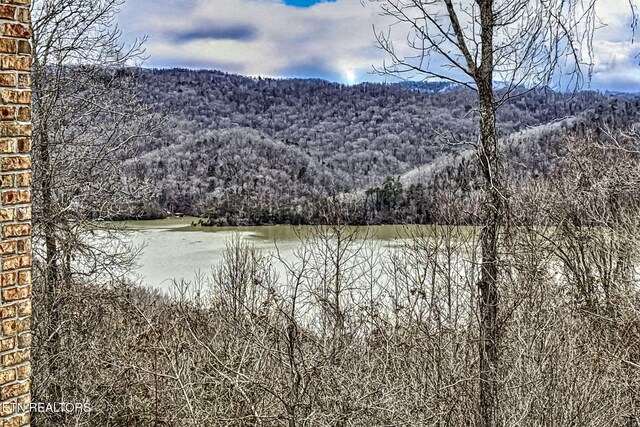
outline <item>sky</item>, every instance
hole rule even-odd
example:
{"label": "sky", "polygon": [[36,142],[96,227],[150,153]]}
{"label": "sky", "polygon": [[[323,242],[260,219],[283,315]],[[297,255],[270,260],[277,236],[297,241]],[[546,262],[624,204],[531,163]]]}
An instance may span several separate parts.
{"label": "sky", "polygon": [[[388,54],[375,46],[374,29],[387,29],[392,21],[380,15],[380,8],[376,0],[126,0],[117,19],[125,42],[131,42],[137,37],[148,37],[145,45],[148,58],[143,65],[147,67],[162,68],[178,67],[215,69],[238,74],[254,76],[320,78],[347,84],[354,84],[366,81],[382,81],[386,78],[373,72],[374,67],[379,67],[388,59]],[[599,27],[595,34],[593,46],[594,58],[593,75],[588,88],[602,90],[640,92],[640,41],[632,42],[630,0],[600,0],[598,9]],[[393,27],[397,47],[406,45],[406,31],[402,35],[402,28]],[[441,69],[437,62],[434,69]]]}

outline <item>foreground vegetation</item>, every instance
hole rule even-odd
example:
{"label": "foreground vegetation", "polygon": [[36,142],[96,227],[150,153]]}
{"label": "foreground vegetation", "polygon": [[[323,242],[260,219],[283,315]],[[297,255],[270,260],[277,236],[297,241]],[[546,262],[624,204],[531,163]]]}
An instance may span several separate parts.
{"label": "foreground vegetation", "polygon": [[[176,283],[174,296],[165,297],[116,281],[98,285],[78,280],[64,288],[60,309],[60,348],[54,355],[44,345],[49,315],[36,291],[36,340],[34,346],[34,398],[47,402],[50,384],[56,384],[66,401],[89,401],[93,412],[82,415],[35,414],[35,426],[146,426],[150,425],[273,426],[331,425],[336,426],[458,426],[479,424],[477,352],[478,338],[476,281],[479,273],[478,238],[468,227],[432,226],[428,235],[415,234],[402,247],[383,257],[373,244],[351,227],[340,225],[341,211],[326,212],[333,224],[306,235],[294,261],[287,263],[288,275],[277,277],[273,260],[239,239],[233,239],[214,274],[195,283]],[[640,174],[636,137],[611,140],[564,141],[567,151],[563,176],[539,177],[511,185],[509,225],[501,231],[499,338],[500,365],[497,373],[499,420],[502,425],[550,426],[638,426],[640,395],[640,269]],[[454,195],[442,194],[438,218],[453,220],[469,208],[443,201]],[[53,357],[59,370],[46,369]]]}

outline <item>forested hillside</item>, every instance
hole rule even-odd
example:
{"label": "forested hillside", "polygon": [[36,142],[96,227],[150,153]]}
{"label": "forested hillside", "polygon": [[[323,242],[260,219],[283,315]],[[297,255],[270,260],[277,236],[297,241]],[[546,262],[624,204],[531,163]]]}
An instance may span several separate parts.
{"label": "forested hillside", "polygon": [[[465,176],[472,188],[474,171],[461,161],[468,146],[461,142],[474,142],[477,122],[473,94],[467,89],[439,84],[364,84],[349,86],[318,80],[250,78],[213,71],[138,69],[141,95],[144,101],[165,116],[165,126],[138,146],[133,157],[126,159],[126,168],[134,177],[151,183],[155,191],[152,202],[140,214],[161,216],[165,211],[190,213],[232,222],[297,222],[310,220],[320,199],[338,194],[359,191],[361,203],[359,215],[353,222],[429,221],[430,189],[439,184],[438,174],[447,173],[446,181],[457,183]],[[531,172],[544,173],[548,168],[552,153],[564,132],[582,132],[605,119],[616,126],[635,122],[640,105],[639,98],[587,92],[571,95],[547,91],[527,92],[501,108],[499,114],[500,136],[511,141],[504,147],[511,164]],[[414,182],[390,186],[397,178],[425,165],[431,172]],[[569,117],[562,126],[553,126],[552,132],[521,132],[533,126],[544,130],[543,125]]]}

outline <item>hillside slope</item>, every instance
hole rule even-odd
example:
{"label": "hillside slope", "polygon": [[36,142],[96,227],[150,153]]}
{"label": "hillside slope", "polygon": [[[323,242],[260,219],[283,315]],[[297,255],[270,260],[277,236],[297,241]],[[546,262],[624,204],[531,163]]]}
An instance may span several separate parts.
{"label": "hillside slope", "polygon": [[[305,201],[338,193],[371,188],[382,184],[387,176],[399,176],[417,168],[428,168],[458,154],[464,148],[450,141],[475,141],[476,118],[473,93],[466,89],[433,87],[435,91],[417,90],[411,85],[366,84],[346,86],[319,80],[290,80],[256,79],[213,71],[171,70],[143,70],[139,71],[141,97],[166,117],[165,127],[136,148],[136,156],[126,160],[130,173],[138,178],[152,182],[156,189],[156,210],[180,211],[200,215],[229,212],[241,215],[254,207],[271,211],[299,205]],[[618,99],[614,95],[585,92],[571,96],[547,91],[529,92],[499,111],[500,134],[504,137],[569,116],[592,114],[613,114],[621,121],[629,121],[639,107],[637,98]]]}

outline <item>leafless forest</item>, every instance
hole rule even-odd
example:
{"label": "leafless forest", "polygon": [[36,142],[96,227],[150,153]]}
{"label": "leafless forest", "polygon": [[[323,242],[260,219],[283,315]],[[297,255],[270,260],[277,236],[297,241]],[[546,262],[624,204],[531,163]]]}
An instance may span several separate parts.
{"label": "leafless forest", "polygon": [[[33,402],[88,402],[93,410],[84,414],[34,413],[32,425],[43,426],[640,426],[640,129],[632,96],[604,99],[599,94],[553,94],[558,109],[581,106],[571,124],[536,137],[518,137],[518,105],[538,104],[534,124],[545,124],[544,88],[535,96],[518,90],[524,83],[540,90],[554,70],[546,51],[521,50],[541,41],[535,39],[513,44],[513,51],[488,40],[490,31],[509,30],[515,21],[524,35],[560,22],[568,36],[584,30],[583,23],[560,15],[536,13],[526,5],[546,5],[548,2],[517,2],[513,17],[497,6],[480,0],[478,52],[465,51],[470,38],[452,21],[450,26],[436,26],[443,34],[415,33],[445,55],[448,48],[442,46],[443,36],[462,53],[456,60],[472,82],[441,97],[464,97],[473,113],[457,121],[467,127],[445,134],[434,124],[420,124],[445,148],[445,158],[423,149],[425,164],[441,164],[413,194],[399,180],[403,203],[417,209],[416,197],[428,199],[429,225],[412,229],[410,236],[391,251],[380,251],[365,227],[352,228],[354,213],[363,208],[348,198],[327,197],[314,213],[322,224],[303,237],[294,261],[286,261],[286,274],[276,273],[275,264],[283,261],[256,250],[240,238],[230,240],[223,260],[196,283],[175,282],[172,297],[155,294],[127,279],[136,255],[118,241],[119,230],[93,220],[167,208],[168,190],[188,186],[189,180],[162,186],[148,170],[169,147],[159,143],[145,159],[138,149],[164,132],[175,132],[176,121],[186,129],[188,112],[172,122],[141,88],[151,72],[138,72],[129,65],[142,55],[142,44],[123,51],[114,25],[120,0],[36,0],[34,8],[34,276]],[[191,120],[203,132],[183,137],[183,164],[194,164],[210,152],[189,150],[213,141],[232,159],[232,147],[266,144],[263,132],[290,156],[293,175],[267,177],[269,182],[288,182],[293,176],[302,183],[299,196],[318,196],[324,180],[353,172],[347,154],[322,171],[315,151],[303,164],[296,163],[282,128],[224,129],[223,119],[206,130],[206,119]],[[410,158],[411,140],[380,164],[372,160],[403,138],[388,123],[393,109],[380,106],[384,139],[366,133],[359,140],[372,176],[349,179],[349,189],[376,196],[372,188],[385,192],[385,175],[401,175],[418,165],[407,162],[394,169],[396,161]],[[382,85],[362,89],[362,99],[381,104],[411,91]],[[491,74],[522,65],[510,77],[513,86],[494,91]],[[383,2],[402,23],[403,6],[429,4],[429,1]],[[361,90],[313,83],[347,98]],[[401,74],[410,65],[397,56],[393,66],[382,71]],[[324,142],[341,146],[349,136],[331,133]],[[412,94],[437,106],[439,94]],[[311,179],[299,171],[312,163],[319,173]],[[224,176],[217,169],[210,176],[217,187],[224,186]],[[207,192],[183,191],[189,204]],[[246,119],[239,102],[228,116]],[[458,138],[472,140],[466,152],[458,149]],[[439,24],[442,17],[424,10],[424,18]],[[394,59],[394,51],[383,36],[378,41]],[[365,98],[367,89],[394,95]],[[234,183],[234,196],[243,201],[242,185]],[[108,233],[104,241],[96,240],[96,228]],[[310,114],[301,121],[330,121]],[[282,83],[284,92],[304,83]],[[299,135],[310,135],[312,127],[297,129]],[[392,208],[384,201],[374,213]],[[268,122],[267,113],[257,116],[256,122]],[[561,44],[575,53],[582,46]],[[396,99],[404,113],[411,107]],[[579,69],[569,71],[580,80]]]}
{"label": "leafless forest", "polygon": [[[276,277],[270,259],[239,240],[233,240],[215,274],[198,284],[176,284],[176,299],[164,299],[124,284],[76,285],[65,289],[58,308],[63,324],[56,376],[49,376],[38,353],[35,385],[40,396],[47,396],[47,386],[55,383],[66,400],[89,400],[94,409],[89,415],[61,420],[35,420],[42,425],[341,425],[450,426],[479,425],[477,293],[475,282],[479,273],[478,229],[471,227],[431,226],[384,258],[366,240],[365,232],[338,225],[319,228],[306,239],[286,277]],[[640,383],[640,295],[638,291],[639,179],[637,144],[622,135],[615,145],[603,146],[597,140],[565,141],[572,148],[563,161],[572,166],[573,173],[531,180],[514,189],[508,226],[501,235],[498,391],[498,414],[501,425],[562,426],[636,426]],[[452,195],[442,194],[442,217],[459,214],[457,205],[444,203]],[[35,323],[39,329],[45,324],[40,316]]]}

